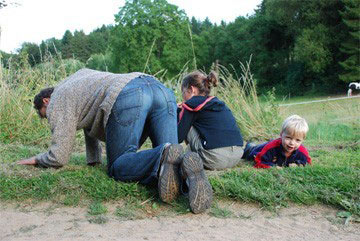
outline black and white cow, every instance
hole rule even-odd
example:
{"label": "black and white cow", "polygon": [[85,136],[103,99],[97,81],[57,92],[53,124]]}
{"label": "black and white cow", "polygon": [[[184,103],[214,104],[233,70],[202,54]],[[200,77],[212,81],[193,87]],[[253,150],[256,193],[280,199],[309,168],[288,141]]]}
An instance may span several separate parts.
{"label": "black and white cow", "polygon": [[348,96],[351,96],[353,92],[360,92],[360,83],[356,82],[351,82],[349,85],[348,94],[347,92]]}

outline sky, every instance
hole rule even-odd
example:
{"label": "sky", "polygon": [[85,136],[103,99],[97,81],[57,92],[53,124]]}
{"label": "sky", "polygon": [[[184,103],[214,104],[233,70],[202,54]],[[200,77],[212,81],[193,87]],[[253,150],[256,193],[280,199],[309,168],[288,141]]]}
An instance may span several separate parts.
{"label": "sky", "polygon": [[[114,15],[119,12],[119,8],[125,5],[125,0],[103,0],[99,1],[89,0],[8,0],[7,3],[15,2],[19,4],[18,6],[10,6],[0,9],[0,50],[10,53],[15,53],[21,46],[22,42],[32,42],[38,44],[42,41],[54,37],[60,40],[67,29],[73,32],[76,30],[83,30],[86,34],[103,25],[114,24]],[[208,17],[212,23],[219,23],[223,20],[228,23],[234,21],[236,17],[241,16],[252,15],[262,0],[223,0],[219,1],[203,0],[168,0],[168,2],[175,5],[184,10],[189,18],[194,16],[196,19],[203,20]]]}

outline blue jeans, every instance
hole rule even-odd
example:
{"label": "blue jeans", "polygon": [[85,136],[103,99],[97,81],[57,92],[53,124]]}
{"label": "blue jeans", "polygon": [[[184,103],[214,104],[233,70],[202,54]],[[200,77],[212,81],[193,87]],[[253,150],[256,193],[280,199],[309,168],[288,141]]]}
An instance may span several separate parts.
{"label": "blue jeans", "polygon": [[[108,168],[108,174],[116,180],[123,181],[137,181],[143,184],[149,184],[157,180],[157,176],[160,164],[160,160],[166,144],[169,143],[178,143],[177,128],[177,119],[176,114],[177,109],[175,97],[172,91],[168,89],[157,80],[150,76],[141,76],[130,81],[120,93],[113,107],[106,126],[106,145]],[[153,145],[153,149],[138,151],[139,148],[149,136]]]}

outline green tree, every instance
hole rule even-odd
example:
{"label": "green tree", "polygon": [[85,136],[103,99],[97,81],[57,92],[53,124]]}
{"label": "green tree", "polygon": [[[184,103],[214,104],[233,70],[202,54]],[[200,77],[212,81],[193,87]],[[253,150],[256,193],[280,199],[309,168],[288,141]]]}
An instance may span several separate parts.
{"label": "green tree", "polygon": [[[40,47],[42,57],[42,61],[47,61],[47,59],[53,57],[57,56],[61,54],[63,50],[63,46],[61,40],[59,40],[55,38],[51,38],[41,42]],[[63,57],[62,55],[61,57]]]}
{"label": "green tree", "polygon": [[297,37],[295,44],[294,51],[294,56],[300,61],[304,63],[308,71],[316,73],[323,73],[330,62],[331,64],[331,53],[329,47],[328,48],[329,42],[329,35],[328,30],[323,24],[319,24],[311,28],[307,28],[303,29],[301,35]]}
{"label": "green tree", "polygon": [[[333,77],[338,75],[339,68],[337,67],[342,55],[340,52],[339,47],[345,38],[343,24],[339,12],[344,6],[341,1],[314,0],[300,1],[268,0],[264,0],[256,14],[255,19],[261,19],[266,25],[253,26],[256,28],[252,31],[256,37],[258,31],[266,34],[260,34],[260,38],[254,38],[256,42],[261,41],[265,51],[255,53],[264,57],[260,62],[264,67],[255,71],[262,81],[272,79],[269,83],[275,84],[287,92],[295,91],[298,93],[314,88],[322,88],[325,86],[329,89],[337,90],[340,81]],[[261,69],[267,69],[271,72],[261,70]],[[259,57],[255,57],[257,62]]]}
{"label": "green tree", "polygon": [[193,16],[191,19],[190,25],[191,23],[191,29],[193,34],[198,34],[196,35],[200,34],[201,30],[201,21],[198,20]]}
{"label": "green tree", "polygon": [[77,59],[84,63],[87,61],[91,54],[90,44],[89,43],[89,39],[87,35],[81,30],[82,31],[75,31],[73,37],[70,41],[71,51],[72,49],[72,54],[74,55],[75,59]]}
{"label": "green tree", "polygon": [[204,70],[208,69],[215,60],[214,51],[214,46],[215,40],[211,35],[211,30],[202,30],[199,34],[195,34],[192,36],[193,40],[195,54],[197,63],[197,67]]}
{"label": "green tree", "polygon": [[105,54],[109,44],[110,33],[113,26],[110,25],[108,26],[103,25],[101,28],[96,29],[87,35],[82,31],[75,31],[73,35],[72,31],[66,30],[61,40],[60,41],[62,57],[65,59],[74,57],[84,63],[87,61],[92,54]]}
{"label": "green tree", "polygon": [[340,50],[344,53],[346,57],[345,61],[339,63],[344,70],[342,74],[339,75],[339,78],[346,83],[358,81],[360,80],[360,0],[343,0],[345,6],[345,10],[340,13],[347,28],[348,32],[348,36],[347,41],[342,44]]}
{"label": "green tree", "polygon": [[213,25],[208,17],[206,17],[204,21],[203,21],[201,25],[201,29],[205,30],[210,29],[214,26]]}
{"label": "green tree", "polygon": [[66,30],[61,40],[62,47],[62,51],[61,51],[63,59],[72,58],[74,51],[71,44],[72,44],[72,40],[74,37],[70,30]]}
{"label": "green tree", "polygon": [[192,54],[191,45],[188,28],[188,20],[185,13],[176,6],[168,3],[166,0],[128,0],[116,16],[116,25],[112,33],[110,43],[111,50],[113,57],[115,69],[113,71],[118,72],[141,71],[145,70],[147,72],[154,73],[164,69],[167,70],[168,76],[172,76],[178,73],[187,62],[192,59]]}
{"label": "green tree", "polygon": [[100,28],[96,29],[89,34],[88,37],[89,45],[91,53],[92,54],[105,54],[109,44],[110,34],[112,28],[111,24],[110,26],[106,26],[104,25]]}
{"label": "green tree", "polygon": [[31,66],[35,66],[37,64],[41,62],[41,55],[39,46],[37,44],[28,42],[24,42],[26,43],[23,43],[21,48],[19,52],[21,56],[22,55],[27,55],[28,57],[28,62]]}
{"label": "green tree", "polygon": [[[200,33],[193,35],[194,48],[197,61],[197,67],[207,72],[213,64],[220,60],[221,64],[225,64],[226,53],[222,52],[224,51],[223,47],[226,45],[227,37],[225,29],[226,29],[226,24],[223,22],[220,26],[214,25],[210,22],[209,18],[206,18],[203,22],[199,22],[199,27]],[[229,48],[227,48],[226,51],[228,53]]]}

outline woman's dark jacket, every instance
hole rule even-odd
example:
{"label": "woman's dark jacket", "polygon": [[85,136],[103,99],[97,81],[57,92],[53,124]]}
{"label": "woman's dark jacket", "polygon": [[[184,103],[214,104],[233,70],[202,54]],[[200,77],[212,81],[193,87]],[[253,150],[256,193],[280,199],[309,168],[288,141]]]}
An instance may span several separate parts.
{"label": "woman's dark jacket", "polygon": [[232,146],[243,146],[243,141],[242,136],[238,127],[235,119],[230,109],[226,106],[224,102],[215,97],[201,96],[194,96],[183,104],[183,108],[178,110],[178,137],[179,143],[185,140],[192,125],[196,129],[200,136],[204,149],[211,149]]}

